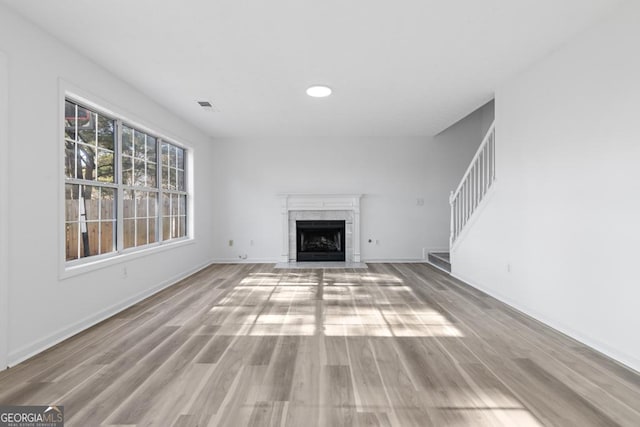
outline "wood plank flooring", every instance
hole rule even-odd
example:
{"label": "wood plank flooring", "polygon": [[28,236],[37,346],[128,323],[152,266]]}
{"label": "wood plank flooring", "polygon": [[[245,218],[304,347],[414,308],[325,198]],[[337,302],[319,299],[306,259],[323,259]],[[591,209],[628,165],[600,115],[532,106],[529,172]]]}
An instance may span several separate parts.
{"label": "wood plank flooring", "polygon": [[0,405],[64,404],[67,426],[400,426],[489,425],[528,426],[542,425],[575,426],[640,425],[640,375],[425,264],[371,264],[368,269],[284,270],[268,265],[214,265],[27,361],[0,374]]}

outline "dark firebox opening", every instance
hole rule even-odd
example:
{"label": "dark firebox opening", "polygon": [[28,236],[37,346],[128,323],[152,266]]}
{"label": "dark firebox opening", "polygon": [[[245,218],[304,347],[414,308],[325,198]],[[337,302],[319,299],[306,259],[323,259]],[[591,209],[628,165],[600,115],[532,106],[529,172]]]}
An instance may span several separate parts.
{"label": "dark firebox opening", "polygon": [[345,221],[296,221],[297,261],[345,261]]}

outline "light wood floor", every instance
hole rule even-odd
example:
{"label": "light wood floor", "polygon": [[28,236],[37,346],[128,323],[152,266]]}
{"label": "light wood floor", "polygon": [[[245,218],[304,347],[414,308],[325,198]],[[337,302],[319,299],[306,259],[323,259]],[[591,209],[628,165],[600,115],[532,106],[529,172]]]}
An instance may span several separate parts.
{"label": "light wood floor", "polygon": [[637,374],[424,264],[372,264],[368,270],[275,270],[272,265],[217,265],[205,270],[0,375],[0,404],[63,404],[68,426],[201,426],[212,425],[293,426],[388,425],[409,426],[446,425],[569,426],[640,425],[640,378]]}

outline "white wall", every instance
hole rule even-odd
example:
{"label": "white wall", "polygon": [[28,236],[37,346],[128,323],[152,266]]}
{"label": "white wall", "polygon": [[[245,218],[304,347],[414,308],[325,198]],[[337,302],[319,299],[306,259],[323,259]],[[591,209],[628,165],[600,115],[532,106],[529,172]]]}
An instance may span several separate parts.
{"label": "white wall", "polygon": [[[326,138],[318,139],[233,139],[216,141],[213,190],[216,208],[214,215],[214,253],[217,261],[238,261],[241,255],[247,255],[247,261],[277,261],[281,250],[281,220],[278,193],[362,193],[361,210],[361,252],[363,261],[397,260],[414,261],[423,259],[423,248],[430,250],[446,249],[448,245],[449,221],[448,194],[462,174],[480,141],[470,144],[446,138],[400,138],[389,139],[372,137],[355,139]],[[418,199],[424,199],[424,206],[418,206]],[[234,247],[227,246],[232,238]]]}
{"label": "white wall", "polygon": [[[3,208],[8,206],[10,228],[8,236],[9,300],[8,362],[12,364],[109,315],[159,288],[210,262],[212,253],[210,242],[211,230],[211,197],[195,197],[195,242],[111,265],[98,270],[65,279],[59,279],[59,264],[64,255],[60,248],[63,219],[60,213],[62,168],[60,157],[60,87],[76,87],[97,103],[103,103],[134,120],[193,148],[195,154],[195,188],[203,192],[210,181],[208,161],[211,157],[211,145],[208,138],[106,71],[56,41],[0,5],[0,51],[7,53],[9,78],[9,165],[7,174],[11,184],[8,196],[2,195]],[[149,64],[135,64],[133,57],[131,66],[145,66]],[[127,278],[122,274],[125,265],[128,273]]]}
{"label": "white wall", "polygon": [[8,233],[8,192],[8,117],[8,66],[6,56],[3,52],[0,52],[0,370],[7,366],[8,346]]}
{"label": "white wall", "polygon": [[638,52],[640,4],[629,1],[622,9],[497,90],[496,105],[497,182],[494,193],[452,255],[454,274],[560,330],[640,371],[640,325],[638,263],[640,240],[640,119],[640,56]]}

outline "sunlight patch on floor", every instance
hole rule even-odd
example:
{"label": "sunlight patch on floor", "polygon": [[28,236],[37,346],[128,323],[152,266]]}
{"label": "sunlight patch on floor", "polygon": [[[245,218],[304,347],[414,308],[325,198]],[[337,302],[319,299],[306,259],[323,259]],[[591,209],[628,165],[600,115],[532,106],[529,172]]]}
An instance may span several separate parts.
{"label": "sunlight patch on floor", "polygon": [[416,296],[412,288],[404,284],[403,280],[390,274],[370,273],[364,274],[345,272],[327,272],[321,275],[316,272],[287,273],[282,275],[252,273],[246,278],[209,311],[209,322],[222,322],[219,334],[259,336],[287,335],[302,336],[321,334],[328,336],[417,337],[463,337],[461,331],[442,314]]}

